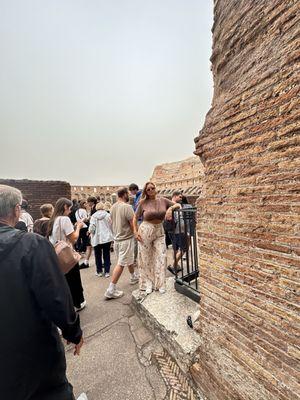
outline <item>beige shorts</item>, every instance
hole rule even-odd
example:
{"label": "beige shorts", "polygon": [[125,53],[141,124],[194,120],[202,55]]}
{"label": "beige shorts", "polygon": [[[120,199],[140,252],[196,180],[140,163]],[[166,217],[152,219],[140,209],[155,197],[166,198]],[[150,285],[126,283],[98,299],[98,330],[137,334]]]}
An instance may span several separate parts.
{"label": "beige shorts", "polygon": [[114,244],[114,248],[117,258],[117,264],[123,267],[126,267],[134,264],[134,256],[135,240],[133,236],[132,238],[120,241],[115,241]]}

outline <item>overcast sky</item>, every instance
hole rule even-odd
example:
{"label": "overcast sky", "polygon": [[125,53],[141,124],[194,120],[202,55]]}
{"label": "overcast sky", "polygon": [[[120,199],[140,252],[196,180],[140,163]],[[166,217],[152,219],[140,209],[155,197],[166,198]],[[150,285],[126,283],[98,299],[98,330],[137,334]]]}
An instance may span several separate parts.
{"label": "overcast sky", "polygon": [[155,165],[178,160],[191,156],[194,150],[194,139],[202,125],[211,102],[212,92],[212,81],[209,58],[211,53],[211,31],[213,15],[213,0],[25,0],[2,0],[0,7],[0,123],[1,141],[0,178],[14,178],[67,180],[72,184],[108,185],[113,184],[142,183],[149,178]]}

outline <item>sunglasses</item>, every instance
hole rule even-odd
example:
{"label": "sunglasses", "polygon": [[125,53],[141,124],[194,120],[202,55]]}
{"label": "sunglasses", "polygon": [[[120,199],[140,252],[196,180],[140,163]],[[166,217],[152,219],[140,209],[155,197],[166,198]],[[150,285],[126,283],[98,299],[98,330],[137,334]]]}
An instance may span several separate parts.
{"label": "sunglasses", "polygon": [[145,190],[148,191],[146,192],[153,191],[157,188],[153,187],[149,187]]}

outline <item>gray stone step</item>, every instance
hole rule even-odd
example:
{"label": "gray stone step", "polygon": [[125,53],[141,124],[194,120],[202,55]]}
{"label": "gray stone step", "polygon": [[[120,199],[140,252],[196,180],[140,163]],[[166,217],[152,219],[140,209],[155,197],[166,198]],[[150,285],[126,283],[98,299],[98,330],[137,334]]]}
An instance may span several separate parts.
{"label": "gray stone step", "polygon": [[132,293],[132,305],[145,324],[152,332],[160,342],[161,344],[176,361],[183,372],[188,373],[189,369],[193,363],[197,362],[197,350],[201,343],[201,335],[189,327],[186,321],[189,314],[194,321],[194,326],[197,325],[196,319],[199,314],[199,305],[176,291],[174,287],[174,278],[167,278],[167,289],[165,295],[158,292],[154,292],[147,296],[142,296],[138,289]]}

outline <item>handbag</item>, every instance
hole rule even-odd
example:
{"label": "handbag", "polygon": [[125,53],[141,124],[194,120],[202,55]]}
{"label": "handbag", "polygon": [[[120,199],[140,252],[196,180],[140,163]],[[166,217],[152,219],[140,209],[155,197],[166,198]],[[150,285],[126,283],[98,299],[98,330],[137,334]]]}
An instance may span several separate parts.
{"label": "handbag", "polygon": [[66,241],[65,240],[61,240],[62,235],[61,234],[61,217],[59,220],[60,240],[59,240],[55,243],[54,248],[58,258],[61,271],[65,274],[66,274],[78,263],[81,258],[81,255],[75,251],[72,245]]}

